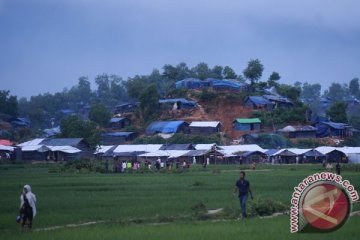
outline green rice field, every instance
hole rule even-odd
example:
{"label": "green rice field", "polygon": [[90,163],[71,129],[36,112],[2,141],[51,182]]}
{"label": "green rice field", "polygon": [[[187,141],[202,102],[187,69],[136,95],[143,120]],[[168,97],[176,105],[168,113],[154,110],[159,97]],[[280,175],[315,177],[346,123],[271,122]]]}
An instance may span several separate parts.
{"label": "green rice field", "polygon": [[[315,239],[360,239],[360,216],[353,216],[339,231],[323,234],[291,234],[289,230],[289,215],[266,218],[252,216],[245,220],[239,219],[239,201],[232,193],[240,170],[249,167],[236,165],[213,165],[204,171],[201,166],[182,172],[153,172],[118,174],[84,173],[54,173],[48,170],[54,168],[55,164],[18,164],[14,165],[0,165],[0,239],[167,239]],[[256,199],[269,199],[289,207],[293,188],[306,176],[323,170],[320,165],[283,165],[277,166],[259,165],[256,171],[246,169],[246,178],[250,181],[255,200],[248,200],[249,210]],[[20,193],[24,184],[30,184],[37,197],[37,214],[31,231],[21,231],[15,219],[18,214]],[[355,165],[346,167],[342,174],[344,179],[348,179],[359,192],[360,186],[360,173]],[[203,206],[208,210],[223,208],[226,210],[226,215],[213,218],[200,218],[195,206]],[[360,211],[360,203],[355,203],[352,211]],[[90,225],[81,225],[90,221]]]}

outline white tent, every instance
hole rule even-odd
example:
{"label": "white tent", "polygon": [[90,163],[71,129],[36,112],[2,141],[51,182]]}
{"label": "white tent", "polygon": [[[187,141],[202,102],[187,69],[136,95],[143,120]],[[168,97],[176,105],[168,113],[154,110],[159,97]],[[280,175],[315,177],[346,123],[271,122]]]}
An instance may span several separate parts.
{"label": "white tent", "polygon": [[45,152],[49,151],[49,148],[43,145],[25,145],[27,146],[23,146],[21,149],[23,152],[32,151]]}
{"label": "white tent", "polygon": [[10,152],[14,151],[15,148],[10,146],[0,145],[0,151],[12,151]]}
{"label": "white tent", "polygon": [[17,145],[20,147],[29,146],[35,146],[40,145],[41,142],[44,141],[44,138],[36,138],[34,139]]}
{"label": "white tent", "polygon": [[160,144],[143,144],[139,145],[119,145],[114,149],[114,153],[119,153],[136,152],[152,152],[157,151],[164,145]]}
{"label": "white tent", "polygon": [[249,144],[247,145],[235,145],[223,146],[219,146],[220,149],[224,150],[229,153],[230,151],[233,155],[234,154],[238,152],[248,152],[259,151],[263,153],[266,151],[266,150],[255,144]]}
{"label": "white tent", "polygon": [[113,145],[100,145],[100,147],[99,145],[94,153],[95,154],[103,154],[105,153],[113,147]]}
{"label": "white tent", "polygon": [[70,146],[48,146],[48,147],[52,152],[59,151],[57,152],[70,153],[68,154],[78,153],[82,151],[77,148]]}
{"label": "white tent", "polygon": [[214,143],[210,144],[196,144],[195,147],[196,150],[207,150],[207,151],[212,149],[212,148],[216,146],[216,144]]}

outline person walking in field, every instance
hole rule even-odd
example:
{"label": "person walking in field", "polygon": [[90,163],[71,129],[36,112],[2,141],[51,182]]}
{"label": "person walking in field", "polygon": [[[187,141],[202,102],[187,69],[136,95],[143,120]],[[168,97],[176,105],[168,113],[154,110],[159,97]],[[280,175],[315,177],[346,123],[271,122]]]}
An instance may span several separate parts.
{"label": "person walking in field", "polygon": [[31,192],[31,188],[30,185],[25,185],[23,189],[23,191],[20,197],[20,221],[22,228],[26,227],[31,228],[32,226],[32,222],[36,214],[36,195]]}
{"label": "person walking in field", "polygon": [[245,173],[246,172],[242,171],[240,173],[240,179],[236,181],[235,186],[235,188],[233,193],[234,197],[237,191],[238,192],[239,202],[240,200],[240,205],[242,213],[242,218],[246,218],[247,216],[246,208],[246,204],[248,196],[248,194],[249,192],[252,200],[253,198],[253,196],[250,188],[250,184],[248,180],[245,179]]}

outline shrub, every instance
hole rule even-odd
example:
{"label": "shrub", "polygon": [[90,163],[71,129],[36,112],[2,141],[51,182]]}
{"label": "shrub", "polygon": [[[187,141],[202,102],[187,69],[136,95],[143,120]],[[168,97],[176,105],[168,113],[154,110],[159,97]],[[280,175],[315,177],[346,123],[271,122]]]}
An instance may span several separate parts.
{"label": "shrub", "polygon": [[250,215],[255,216],[263,216],[272,215],[273,213],[280,212],[284,212],[288,209],[287,208],[283,203],[275,201],[268,199],[258,198],[256,198],[252,200],[250,206]]}

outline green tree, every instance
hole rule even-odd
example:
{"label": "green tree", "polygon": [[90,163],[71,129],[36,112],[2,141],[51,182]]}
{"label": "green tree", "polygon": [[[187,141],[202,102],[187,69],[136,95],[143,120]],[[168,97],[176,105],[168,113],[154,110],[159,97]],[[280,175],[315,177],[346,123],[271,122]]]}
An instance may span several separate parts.
{"label": "green tree", "polygon": [[324,92],[324,95],[328,97],[333,101],[336,102],[343,101],[346,95],[347,91],[347,87],[346,85],[342,85],[338,83],[332,83],[329,88],[329,89]]}
{"label": "green tree", "polygon": [[211,71],[206,63],[202,62],[198,64],[192,69],[192,70],[197,78],[203,80],[211,76]]}
{"label": "green tree", "polygon": [[299,87],[292,86],[287,84],[282,84],[278,86],[277,91],[279,94],[290,99],[291,100],[295,103],[299,102],[299,101],[301,90]]}
{"label": "green tree", "polygon": [[223,79],[223,67],[218,65],[217,65],[213,67],[211,71],[211,77],[218,79]]}
{"label": "green tree", "polygon": [[96,92],[98,100],[106,106],[110,108],[112,108],[117,104],[120,102],[128,100],[128,96],[124,86],[123,81],[119,76],[115,75],[101,74],[103,75],[98,75],[95,79],[95,81],[97,85],[97,90]]}
{"label": "green tree", "polygon": [[144,89],[139,97],[141,114],[144,121],[147,122],[151,120],[156,116],[158,111],[159,105],[158,100],[159,102],[159,95],[155,84],[153,84]]}
{"label": "green tree", "polygon": [[17,97],[12,95],[10,95],[10,91],[2,90],[0,90],[0,113],[6,115],[7,115],[10,117],[16,117],[18,113],[18,104]]}
{"label": "green tree", "polygon": [[349,85],[349,89],[350,93],[354,96],[358,96],[360,92],[359,87],[359,80],[358,78],[354,78],[350,81]]}
{"label": "green tree", "polygon": [[331,121],[337,122],[346,123],[348,122],[346,108],[347,110],[347,104],[344,102],[336,102],[329,108],[327,112],[327,116],[330,117]]}
{"label": "green tree", "polygon": [[261,78],[264,68],[259,59],[251,59],[248,63],[247,67],[243,72],[245,78],[249,79],[251,83],[252,90],[254,90],[254,86],[257,81]]}
{"label": "green tree", "polygon": [[96,126],[96,123],[89,121],[82,120],[79,116],[74,115],[66,118],[62,120],[60,125],[61,131],[60,137],[69,138],[84,138],[89,144],[91,148],[95,149],[98,145],[100,142],[100,133]]}
{"label": "green tree", "polygon": [[89,119],[94,122],[98,124],[103,127],[107,126],[111,117],[111,113],[108,110],[103,104],[99,103],[92,105],[89,114]]}
{"label": "green tree", "polygon": [[227,66],[226,65],[223,71],[223,74],[225,79],[236,79],[237,77],[237,76],[235,72],[231,67]]}
{"label": "green tree", "polygon": [[271,87],[277,87],[279,85],[278,81],[279,81],[281,77],[280,77],[279,73],[274,71],[270,76],[268,80],[268,86]]}
{"label": "green tree", "polygon": [[306,82],[302,85],[301,97],[306,103],[310,103],[319,99],[320,99],[321,93],[321,85],[317,83],[315,84],[310,84]]}

